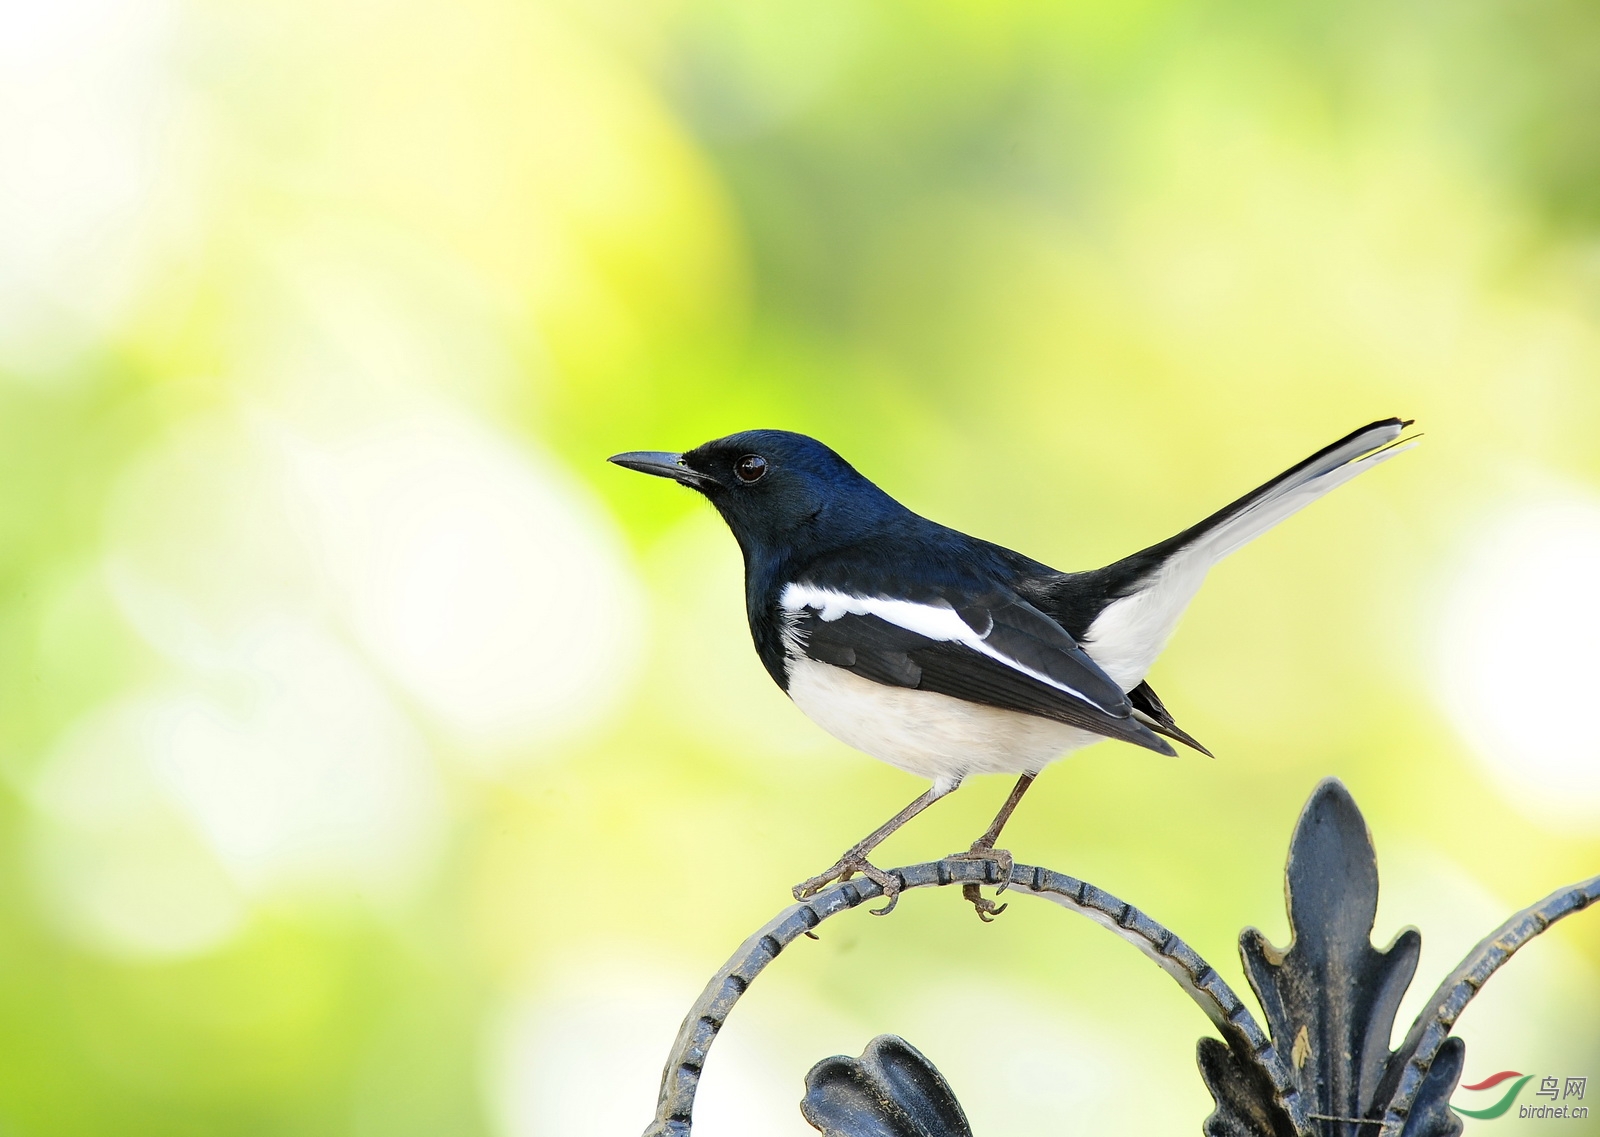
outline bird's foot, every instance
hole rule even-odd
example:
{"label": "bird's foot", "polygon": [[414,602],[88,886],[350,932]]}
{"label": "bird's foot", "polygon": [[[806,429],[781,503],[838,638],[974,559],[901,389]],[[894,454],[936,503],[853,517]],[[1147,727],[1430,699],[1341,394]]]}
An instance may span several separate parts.
{"label": "bird's foot", "polygon": [[1014,864],[1012,853],[1006,849],[997,849],[976,842],[972,847],[967,850],[950,854],[944,859],[980,862],[993,862],[997,867],[997,874],[1000,878],[997,892],[1002,892],[1010,885],[1010,877]]}
{"label": "bird's foot", "polygon": [[875,915],[888,915],[897,904],[902,887],[898,878],[870,863],[863,852],[852,849],[827,870],[794,886],[792,891],[796,900],[810,899],[830,884],[837,882],[842,883],[859,873],[878,885],[887,902],[882,908],[869,910]]}
{"label": "bird's foot", "polygon": [[981,895],[980,887],[976,882],[963,885],[962,892],[963,898],[972,904],[977,915],[984,922],[990,922],[1008,907],[1008,903],[997,904],[993,901]]}
{"label": "bird's foot", "polygon": [[[977,842],[968,850],[951,854],[946,859],[996,863],[1000,879],[996,892],[997,896],[1008,887],[1014,862],[1011,852],[1005,849],[996,849]],[[989,922],[1006,909],[1007,904],[998,904],[981,896],[980,887],[976,882],[963,885],[962,896],[974,906],[976,913],[983,922]]]}

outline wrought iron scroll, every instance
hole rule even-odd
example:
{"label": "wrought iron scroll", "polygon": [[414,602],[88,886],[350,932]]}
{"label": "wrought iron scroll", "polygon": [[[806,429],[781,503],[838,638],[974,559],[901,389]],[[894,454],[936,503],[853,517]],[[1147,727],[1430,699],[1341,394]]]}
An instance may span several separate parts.
{"label": "wrought iron scroll", "polygon": [[1559,920],[1600,901],[1600,875],[1581,883],[1555,892],[1538,903],[1514,915],[1480,943],[1438,987],[1391,1058],[1377,1098],[1389,1102],[1382,1120],[1381,1137],[1409,1137],[1416,1103],[1427,1082],[1459,1041],[1449,1037],[1458,1017],[1487,981],[1517,950]]}
{"label": "wrought iron scroll", "polygon": [[[1218,1029],[1256,1092],[1269,1104],[1266,1108],[1274,1123],[1285,1133],[1303,1132],[1304,1112],[1287,1067],[1248,1009],[1215,970],[1179,937],[1135,907],[1086,882],[1040,867],[1015,863],[1009,877],[1013,892],[1035,894],[1088,917],[1136,946],[1178,982]],[[706,1057],[725,1019],[754,980],[789,944],[832,917],[881,896],[880,887],[866,880],[854,880],[828,888],[810,900],[789,906],[747,940],[711,979],[683,1022],[664,1070],[656,1115],[644,1137],[690,1137],[693,1105]],[[904,890],[974,883],[999,885],[998,863],[944,859],[893,870]]]}

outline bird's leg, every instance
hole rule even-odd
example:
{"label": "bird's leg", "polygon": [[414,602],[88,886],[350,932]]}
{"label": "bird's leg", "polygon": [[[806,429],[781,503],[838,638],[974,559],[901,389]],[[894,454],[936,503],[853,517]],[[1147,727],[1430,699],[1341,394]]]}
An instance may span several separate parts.
{"label": "bird's leg", "polygon": [[[1029,772],[1021,776],[987,830],[972,845],[969,850],[951,855],[950,859],[977,860],[981,861],[992,860],[998,864],[1000,880],[996,895],[1008,888],[1014,858],[1008,850],[994,848],[1000,833],[1037,775]],[[973,883],[963,885],[963,897],[973,905],[980,919],[987,923],[1006,908],[1005,904],[998,905],[981,896],[979,885]]]}
{"label": "bird's leg", "polygon": [[815,895],[830,883],[846,881],[858,872],[867,877],[879,886],[888,902],[883,908],[871,910],[876,915],[887,915],[897,905],[900,888],[899,880],[868,862],[867,856],[891,834],[933,802],[955,788],[955,784],[944,786],[937,783],[848,850],[836,863],[823,873],[797,884],[792,891],[796,900],[803,900]]}

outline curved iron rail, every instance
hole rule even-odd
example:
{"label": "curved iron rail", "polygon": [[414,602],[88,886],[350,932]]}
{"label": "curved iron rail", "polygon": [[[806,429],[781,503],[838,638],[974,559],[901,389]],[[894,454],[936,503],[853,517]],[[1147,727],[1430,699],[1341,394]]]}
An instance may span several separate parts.
{"label": "curved iron rail", "polygon": [[[1262,1006],[1266,1032],[1211,967],[1181,939],[1134,907],[1081,880],[1024,864],[1010,869],[1009,884],[1086,916],[1136,946],[1178,982],[1224,1036],[1201,1038],[1196,1058],[1216,1106],[1202,1128],[1212,1137],[1459,1137],[1463,1124],[1448,1104],[1463,1067],[1465,1044],[1450,1031],[1479,988],[1522,946],[1564,917],[1600,902],[1600,875],[1557,891],[1506,921],[1447,976],[1394,1052],[1387,1047],[1398,1006],[1415,973],[1422,939],[1417,929],[1405,929],[1382,950],[1370,942],[1380,890],[1375,847],[1358,806],[1338,779],[1324,779],[1308,799],[1295,828],[1284,873],[1291,942],[1279,949],[1253,928],[1243,930],[1239,943],[1245,974]],[[826,1058],[807,1075],[806,1117],[831,1133],[933,1132],[971,1137],[962,1112],[941,1075],[905,1041],[884,1035],[858,1059]],[[792,941],[832,916],[880,896],[879,886],[863,881],[834,886],[808,902],[791,905],[749,939],[713,978],[685,1021],[663,1076],[657,1116],[645,1137],[689,1137],[694,1098],[707,1053],[727,1015],[757,975]],[[895,869],[904,888],[1000,883],[1000,864],[962,858]],[[937,1124],[904,1126],[912,1115],[933,1117]],[[1272,1043],[1289,1050],[1292,1070]]]}
{"label": "curved iron rail", "polygon": [[[1306,1131],[1306,1112],[1288,1068],[1250,1012],[1215,970],[1178,936],[1135,907],[1086,882],[1040,867],[1015,863],[1009,877],[1012,892],[1038,895],[1095,921],[1138,948],[1178,982],[1221,1033],[1230,1048],[1267,1075],[1270,1094],[1296,1132]],[[830,918],[881,896],[881,889],[870,881],[854,880],[828,888],[812,899],[789,906],[745,941],[709,982],[686,1016],[664,1069],[656,1116],[643,1137],[690,1137],[694,1099],[708,1052],[729,1013],[754,980],[789,944]],[[999,885],[999,863],[949,859],[890,870],[905,890],[972,883]]]}
{"label": "curved iron rail", "polygon": [[1506,963],[1520,948],[1558,921],[1600,900],[1600,875],[1561,889],[1516,914],[1478,944],[1436,990],[1393,1055],[1377,1099],[1382,1102],[1391,1086],[1393,1095],[1382,1120],[1380,1137],[1399,1137],[1426,1076],[1462,1012],[1496,970]]}

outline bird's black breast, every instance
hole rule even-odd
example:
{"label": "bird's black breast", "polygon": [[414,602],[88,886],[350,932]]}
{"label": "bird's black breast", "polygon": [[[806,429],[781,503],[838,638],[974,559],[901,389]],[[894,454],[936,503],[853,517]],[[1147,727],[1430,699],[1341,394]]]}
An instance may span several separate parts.
{"label": "bird's black breast", "polygon": [[788,691],[789,681],[786,660],[787,653],[785,635],[790,618],[780,608],[780,598],[786,582],[783,562],[765,564],[754,563],[747,554],[746,563],[746,599],[747,617],[755,649],[765,669],[781,690]]}

